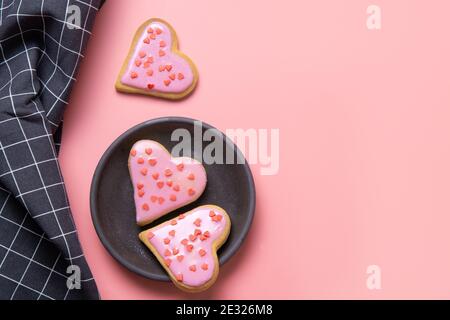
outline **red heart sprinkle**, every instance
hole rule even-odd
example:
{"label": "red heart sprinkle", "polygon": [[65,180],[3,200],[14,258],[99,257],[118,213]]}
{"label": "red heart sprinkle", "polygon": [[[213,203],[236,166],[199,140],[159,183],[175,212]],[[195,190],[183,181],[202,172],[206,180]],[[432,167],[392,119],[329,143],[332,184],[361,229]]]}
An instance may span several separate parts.
{"label": "red heart sprinkle", "polygon": [[189,267],[190,271],[195,272],[196,270],[196,266],[194,265],[192,265]]}
{"label": "red heart sprinkle", "polygon": [[161,40],[160,43],[160,47],[165,47],[166,45],[165,41]]}
{"label": "red heart sprinkle", "polygon": [[184,75],[182,73],[178,73],[178,78],[179,80],[183,80],[184,79]]}
{"label": "red heart sprinkle", "polygon": [[204,249],[200,249],[199,251],[199,255],[203,257],[204,256],[206,255],[206,251]]}
{"label": "red heart sprinkle", "polygon": [[157,164],[157,160],[153,158],[149,159],[148,161],[151,166],[155,166]]}
{"label": "red heart sprinkle", "polygon": [[142,175],[146,176],[148,171],[146,168],[142,168],[140,171]]}
{"label": "red heart sprinkle", "polygon": [[166,54],[164,50],[160,49],[159,52],[159,56],[161,57],[166,55],[164,54]]}
{"label": "red heart sprinkle", "polygon": [[149,205],[146,203],[145,202],[142,206],[142,209],[146,211],[150,210],[149,209]]}
{"label": "red heart sprinkle", "polygon": [[152,174],[153,179],[157,180],[159,177],[159,173],[156,172]]}
{"label": "red heart sprinkle", "polygon": [[208,264],[204,263],[201,265],[201,268],[206,271],[207,269],[208,271]]}
{"label": "red heart sprinkle", "polygon": [[176,79],[176,75],[173,73],[169,75],[169,77],[171,80],[175,80]]}
{"label": "red heart sprinkle", "polygon": [[160,189],[162,189],[164,186],[164,182],[162,181],[158,181],[157,183],[157,187]]}
{"label": "red heart sprinkle", "polygon": [[153,232],[149,231],[151,232],[148,232],[147,236],[148,240],[152,239],[154,236]]}
{"label": "red heart sprinkle", "polygon": [[151,90],[154,88],[154,84],[148,84],[147,87],[150,91]]}
{"label": "red heart sprinkle", "polygon": [[184,165],[185,164],[181,163],[177,165],[177,168],[180,172],[181,171],[184,169]]}
{"label": "red heart sprinkle", "polygon": [[169,86],[171,82],[170,80],[166,79],[165,81],[164,79],[164,84],[167,86]]}

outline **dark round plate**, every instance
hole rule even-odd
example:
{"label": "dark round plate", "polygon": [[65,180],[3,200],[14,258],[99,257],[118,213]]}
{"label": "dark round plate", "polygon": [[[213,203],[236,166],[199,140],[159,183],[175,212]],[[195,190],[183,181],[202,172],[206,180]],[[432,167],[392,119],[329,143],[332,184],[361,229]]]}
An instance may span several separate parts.
{"label": "dark round plate", "polygon": [[[139,232],[201,205],[208,204],[214,204],[220,206],[226,210],[230,216],[232,224],[231,230],[228,240],[220,249],[218,253],[220,264],[224,263],[237,251],[247,235],[253,218],[255,207],[255,190],[253,178],[247,162],[243,164],[210,164],[203,163],[206,169],[208,182],[205,191],[197,201],[164,216],[145,227],[139,227],[135,221],[135,210],[132,186],[128,170],[127,161],[131,147],[137,141],[143,139],[155,140],[165,146],[170,151],[179,141],[171,141],[172,132],[176,129],[182,128],[189,131],[194,140],[195,120],[186,118],[172,117],[166,117],[148,121],[131,128],[114,141],[102,157],[95,171],[91,187],[90,203],[93,222],[99,238],[110,254],[131,271],[148,278],[158,280],[169,280],[169,278],[155,257],[140,241],[138,237]],[[224,146],[224,161],[228,152],[233,153],[235,158],[242,155],[232,141],[219,131],[215,131],[213,137]],[[203,150],[211,142],[207,141],[201,143],[201,148],[197,147],[192,142],[191,155],[198,159]],[[214,129],[210,125],[203,123],[196,128],[204,132],[209,129]]]}

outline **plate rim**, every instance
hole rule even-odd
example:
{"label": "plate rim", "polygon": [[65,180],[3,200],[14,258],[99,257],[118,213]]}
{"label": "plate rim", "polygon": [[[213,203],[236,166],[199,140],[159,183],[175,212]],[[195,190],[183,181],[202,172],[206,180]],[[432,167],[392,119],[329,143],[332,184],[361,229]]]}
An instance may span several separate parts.
{"label": "plate rim", "polygon": [[121,144],[128,136],[144,127],[154,125],[171,122],[178,122],[191,125],[194,125],[197,121],[202,123],[202,127],[208,129],[214,129],[218,131],[222,134],[227,145],[232,145],[238,155],[245,159],[244,170],[249,189],[249,217],[246,221],[242,233],[238,235],[237,239],[232,245],[227,255],[219,257],[219,264],[223,265],[233,256],[237,253],[240,247],[245,240],[250,230],[254,218],[256,206],[256,188],[252,172],[248,163],[238,146],[226,135],[222,131],[203,121],[187,117],[171,116],[166,116],[147,120],[131,127],[117,137],[108,147],[104,152],[98,162],[93,175],[90,188],[90,207],[91,217],[96,233],[102,244],[113,258],[129,270],[139,275],[149,279],[161,281],[170,281],[169,276],[165,274],[161,275],[150,273],[140,269],[123,257],[115,250],[113,245],[107,240],[103,230],[101,229],[97,210],[97,198],[101,173],[104,169],[107,160],[111,155],[115,148]]}

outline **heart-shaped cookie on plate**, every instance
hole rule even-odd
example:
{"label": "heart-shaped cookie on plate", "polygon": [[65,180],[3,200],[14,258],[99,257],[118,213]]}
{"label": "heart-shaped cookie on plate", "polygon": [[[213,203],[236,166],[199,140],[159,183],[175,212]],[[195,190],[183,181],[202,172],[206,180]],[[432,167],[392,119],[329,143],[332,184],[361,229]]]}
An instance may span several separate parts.
{"label": "heart-shaped cookie on plate", "polygon": [[190,292],[199,292],[207,289],[216,281],[219,271],[219,265],[217,255],[217,251],[227,239],[231,228],[231,221],[226,211],[216,205],[203,205],[175,218],[139,234],[140,239],[152,252],[168,273],[171,279],[178,288]]}
{"label": "heart-shaped cookie on plate", "polygon": [[165,147],[157,142],[150,140],[140,140],[133,145],[130,152],[128,163],[129,170],[133,186],[136,212],[136,218],[138,225],[143,226],[166,214],[186,205],[198,199],[205,189],[207,181],[207,177],[205,169],[201,163],[194,159],[186,157],[172,157]]}
{"label": "heart-shaped cookie on plate", "polygon": [[198,81],[198,72],[195,65],[190,58],[178,49],[178,39],[174,29],[168,23],[161,19],[156,18],[152,18],[140,26],[135,35],[128,55],[121,69],[115,85],[116,89],[121,92],[141,94],[174,100],[183,98],[190,94],[194,89]]}

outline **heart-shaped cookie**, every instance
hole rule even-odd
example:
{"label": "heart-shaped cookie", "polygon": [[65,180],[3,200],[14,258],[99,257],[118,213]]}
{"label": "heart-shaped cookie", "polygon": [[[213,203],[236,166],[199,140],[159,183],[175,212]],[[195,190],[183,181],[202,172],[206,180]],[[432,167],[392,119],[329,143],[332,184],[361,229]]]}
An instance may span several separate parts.
{"label": "heart-shaped cookie", "polygon": [[160,19],[154,18],[143,23],[136,33],[129,53],[123,65],[115,85],[118,91],[129,93],[136,93],[170,99],[180,99],[186,96],[192,92],[196,85],[198,80],[198,72],[192,60],[178,49],[178,41],[177,36],[173,28],[166,22]]}
{"label": "heart-shaped cookie", "polygon": [[202,164],[194,159],[186,157],[172,158],[169,152],[160,143],[150,140],[140,140],[134,144],[130,152],[128,164],[131,178],[134,190],[134,198],[135,202],[137,223],[142,226],[148,224],[161,216],[186,205],[198,199],[203,192],[205,188],[207,180],[206,172]]}
{"label": "heart-shaped cookie", "polygon": [[231,228],[231,221],[225,210],[217,206],[211,205],[205,205],[196,208],[171,220],[140,233],[139,237],[152,252],[165,269],[176,286],[183,290],[191,292],[199,292],[207,289],[214,283],[217,278],[219,270],[217,251],[227,239]]}

